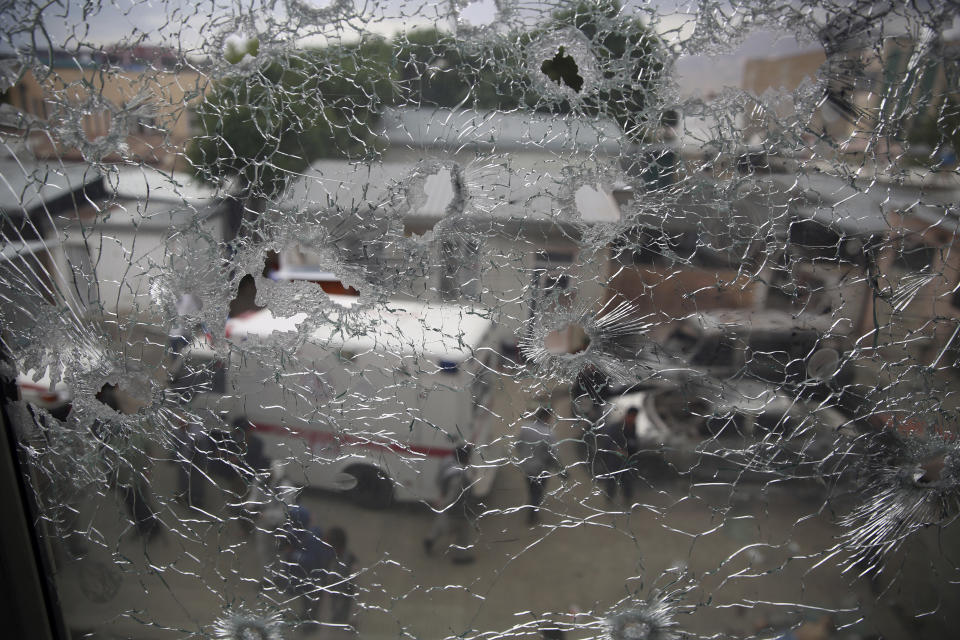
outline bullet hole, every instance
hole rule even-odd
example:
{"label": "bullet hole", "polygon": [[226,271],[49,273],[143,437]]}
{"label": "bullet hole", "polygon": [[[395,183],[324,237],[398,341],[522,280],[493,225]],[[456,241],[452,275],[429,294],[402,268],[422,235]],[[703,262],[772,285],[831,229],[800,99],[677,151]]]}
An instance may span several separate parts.
{"label": "bullet hole", "polygon": [[579,214],[584,217],[590,216],[596,213],[598,209],[604,205],[608,200],[607,196],[600,189],[585,185],[577,189],[574,194],[574,203]]}
{"label": "bullet hole", "polygon": [[590,344],[590,339],[586,334],[582,326],[571,324],[547,333],[544,339],[544,347],[548,353],[555,355],[580,353],[586,351]]}
{"label": "bullet hole", "polygon": [[[442,168],[438,171],[428,176],[424,182],[423,188],[424,196],[428,203],[431,209],[446,213],[456,196],[452,182],[452,175],[449,168]],[[430,201],[431,195],[433,196],[433,201]]]}
{"label": "bullet hole", "polygon": [[252,311],[258,311],[263,308],[256,305],[255,301],[257,292],[255,281],[252,275],[246,274],[241,280],[238,286],[237,296],[230,302],[229,307],[228,316],[232,318],[244,313]]}
{"label": "bullet hole", "polygon": [[116,411],[119,411],[119,407],[117,395],[118,386],[108,383],[103,385],[94,398]]}
{"label": "bullet hole", "polygon": [[924,485],[928,485],[937,483],[941,480],[945,464],[945,455],[939,455],[927,460],[920,465],[921,472],[916,480],[918,484]]}
{"label": "bullet hole", "polygon": [[574,58],[569,55],[565,55],[565,48],[561,45],[557,51],[556,55],[551,59],[545,60],[541,66],[541,71],[552,81],[561,86],[565,85],[578,94],[581,90],[585,81],[578,73],[579,69]]}
{"label": "bullet hole", "polygon": [[85,135],[87,139],[90,143],[96,143],[102,140],[106,140],[108,138],[110,131],[107,129],[98,128],[100,129],[95,129],[86,131]]}
{"label": "bullet hole", "polygon": [[[266,256],[263,277],[269,280],[279,282],[308,282],[316,285],[338,306],[346,308],[352,307],[355,301],[345,298],[357,298],[360,294],[358,290],[340,280],[339,276],[333,272],[329,266],[330,262],[321,252],[315,251],[299,242],[286,246],[281,252],[268,251]],[[250,275],[241,280],[237,298],[232,302],[231,317],[246,311],[263,309],[255,305],[249,306],[256,296],[256,288]],[[236,307],[236,314],[232,311]]]}
{"label": "bullet hole", "polygon": [[259,40],[255,37],[247,37],[239,33],[229,36],[224,42],[224,50],[223,55],[225,60],[230,64],[234,65],[242,62],[245,57],[249,56],[254,59],[259,53]]}
{"label": "bullet hole", "polygon": [[636,622],[632,622],[624,626],[623,631],[624,638],[635,639],[639,640],[648,638],[652,630],[651,626],[646,622],[638,621]]}
{"label": "bullet hole", "polygon": [[131,414],[137,412],[132,410],[124,410],[120,402],[120,395],[124,393],[117,385],[109,383],[105,383],[95,396],[97,400],[116,412],[126,414]]}

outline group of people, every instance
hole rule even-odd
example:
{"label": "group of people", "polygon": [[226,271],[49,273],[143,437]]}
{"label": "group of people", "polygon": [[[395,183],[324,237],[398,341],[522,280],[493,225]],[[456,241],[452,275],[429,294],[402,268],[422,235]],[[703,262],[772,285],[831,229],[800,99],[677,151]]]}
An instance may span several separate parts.
{"label": "group of people", "polygon": [[303,506],[295,505],[288,510],[289,518],[279,532],[280,552],[278,565],[272,568],[272,583],[280,590],[301,600],[301,618],[308,624],[316,624],[319,619],[323,603],[328,598],[330,603],[328,621],[333,624],[345,625],[350,623],[354,603],[358,590],[354,577],[356,557],[347,547],[347,534],[343,528],[334,526],[324,531],[318,526],[314,526],[309,512]]}
{"label": "group of people", "polygon": [[[612,421],[605,423],[591,433],[592,443],[589,455],[592,470],[608,500],[613,500],[618,490],[628,504],[632,499],[639,445],[636,430],[637,408],[631,407],[626,412],[622,421]],[[535,412],[532,419],[521,426],[515,449],[519,460],[519,464],[526,478],[528,491],[528,524],[536,524],[548,480],[555,475],[566,477],[566,470],[557,453],[557,444],[551,424],[551,413],[546,407],[539,407]]]}
{"label": "group of people", "polygon": [[[439,469],[436,480],[441,497],[433,506],[436,515],[432,526],[423,543],[427,555],[433,555],[442,540],[450,540],[451,560],[456,564],[468,564],[474,562],[475,557],[472,551],[472,533],[475,529],[475,521],[480,512],[481,506],[474,492],[476,481],[470,463],[472,445],[462,444],[454,449],[453,454]],[[565,474],[556,451],[556,443],[549,422],[550,412],[542,407],[535,415],[533,420],[523,425],[517,445],[519,463],[526,477],[529,494],[528,522],[533,523],[538,519],[539,508],[544,496],[547,481],[553,471]]]}
{"label": "group of people", "polygon": [[[198,424],[185,425],[177,437],[178,500],[192,509],[207,510],[207,488],[218,485],[227,495],[227,508],[253,536],[265,573],[263,586],[272,586],[301,601],[301,618],[308,624],[316,624],[326,601],[329,605],[328,624],[349,625],[358,589],[355,579],[356,556],[348,549],[346,530],[335,525],[324,530],[314,524],[307,509],[295,503],[295,494],[265,453],[263,442],[244,416],[231,422],[229,429],[205,430]],[[481,506],[473,491],[476,480],[470,461],[472,446],[462,443],[441,466],[436,478],[441,497],[434,506],[436,517],[422,545],[428,554],[437,553],[441,542],[450,541],[450,558],[457,565],[475,561],[472,540]],[[529,525],[535,524],[551,478],[567,474],[558,454],[551,410],[541,406],[522,425],[515,444],[516,460],[525,477],[527,490],[526,515]],[[630,457],[637,451],[635,429],[637,409],[630,409],[623,421],[603,426],[596,433],[595,472],[605,494],[611,499],[619,486],[627,500],[632,495]],[[116,483],[138,533],[149,541],[162,530],[144,472],[127,462]],[[105,405],[117,407],[112,388],[102,394]]]}
{"label": "group of people", "polygon": [[[436,480],[442,498],[433,506],[436,514],[433,525],[423,543],[425,551],[431,556],[437,549],[438,542],[445,538],[451,539],[451,558],[454,563],[465,564],[475,561],[471,549],[471,536],[480,507],[473,491],[475,481],[469,461],[472,450],[470,445],[464,444],[455,448],[452,456],[440,467]],[[559,456],[556,437],[553,430],[551,410],[540,406],[521,427],[515,445],[516,462],[524,474],[527,489],[526,516],[529,526],[537,523],[549,480],[554,476],[567,477],[567,471]],[[612,501],[619,487],[626,502],[632,499],[636,455],[639,450],[636,433],[637,408],[630,408],[622,421],[615,421],[604,425],[594,433],[595,447],[591,455],[594,472],[607,498]]]}
{"label": "group of people", "polygon": [[198,425],[187,425],[181,435],[177,452],[179,461],[178,500],[191,507],[202,510],[206,508],[206,485],[214,478],[227,494],[228,509],[254,535],[257,552],[265,572],[263,586],[271,585],[302,602],[302,620],[315,625],[326,593],[331,604],[327,621],[334,624],[349,624],[357,588],[352,578],[356,557],[347,547],[347,533],[342,527],[331,527],[325,530],[313,525],[311,516],[306,508],[295,503],[298,492],[285,478],[280,465],[272,465],[264,450],[264,443],[244,416],[232,421],[230,431],[216,430],[206,432]]}

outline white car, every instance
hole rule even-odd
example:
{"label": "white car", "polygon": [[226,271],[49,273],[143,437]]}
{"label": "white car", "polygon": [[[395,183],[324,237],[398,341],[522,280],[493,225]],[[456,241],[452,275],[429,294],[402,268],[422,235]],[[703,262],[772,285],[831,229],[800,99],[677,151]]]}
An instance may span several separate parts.
{"label": "white car", "polygon": [[751,397],[734,390],[711,399],[702,394],[678,388],[630,393],[612,399],[601,416],[585,434],[591,456],[595,450],[590,445],[593,436],[607,425],[621,423],[630,408],[637,408],[636,427],[639,467],[665,463],[681,474],[716,479],[746,472],[759,473],[764,477],[789,469],[790,476],[803,475],[802,468],[816,466],[846,451],[837,442],[850,443],[857,432],[854,422],[835,408],[793,398],[784,394],[758,387],[758,394]]}

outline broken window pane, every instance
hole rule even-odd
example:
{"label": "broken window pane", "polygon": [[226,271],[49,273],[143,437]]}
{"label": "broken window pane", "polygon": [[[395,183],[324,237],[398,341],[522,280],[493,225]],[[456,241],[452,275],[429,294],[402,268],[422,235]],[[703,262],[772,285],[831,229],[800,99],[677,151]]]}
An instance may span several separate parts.
{"label": "broken window pane", "polygon": [[955,626],[960,463],[957,440],[960,265],[957,258],[960,28],[956,3],[830,2],[417,1],[285,0],[16,3],[0,10],[0,331],[5,389],[3,420],[13,437],[11,487],[36,543],[4,552],[37,571],[55,629],[64,637],[769,638],[949,637]]}

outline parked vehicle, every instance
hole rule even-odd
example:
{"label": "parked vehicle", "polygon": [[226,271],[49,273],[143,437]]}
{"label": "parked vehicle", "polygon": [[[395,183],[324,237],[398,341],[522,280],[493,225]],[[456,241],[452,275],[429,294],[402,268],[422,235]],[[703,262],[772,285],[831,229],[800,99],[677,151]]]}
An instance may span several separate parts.
{"label": "parked vehicle", "polygon": [[[674,324],[662,342],[665,353],[686,363],[691,371],[722,379],[735,376],[767,383],[776,387],[807,382],[822,385],[823,379],[811,379],[809,368],[810,359],[818,352],[829,348],[841,354],[848,349],[847,336],[851,328],[847,320],[833,321],[829,316],[795,317],[786,312],[770,310],[760,311],[724,310],[693,314]],[[848,374],[838,361],[835,384],[841,386]]]}
{"label": "parked vehicle", "polygon": [[[636,433],[639,468],[668,465],[678,472],[700,478],[718,479],[739,477],[745,472],[758,472],[764,477],[788,469],[792,478],[802,476],[802,467],[815,467],[837,451],[837,438],[854,437],[858,432],[857,426],[837,409],[794,398],[778,392],[758,387],[756,396],[739,395],[735,402],[723,397],[710,399],[679,388],[633,392],[612,399],[601,416],[585,430],[584,436],[588,444],[605,425],[622,423],[628,409],[637,408]],[[591,456],[594,448],[587,446]]]}
{"label": "parked vehicle", "polygon": [[16,383],[20,395],[20,399],[37,407],[48,411],[56,417],[61,418],[66,417],[71,407],[72,395],[67,384],[61,380],[51,387],[51,379],[47,371],[38,379],[34,379],[35,370],[31,370],[17,376]]}
{"label": "parked vehicle", "polygon": [[[203,382],[201,391],[185,393],[193,410],[210,410],[227,421],[244,414],[264,440],[268,457],[274,460],[297,460],[287,471],[292,480],[318,488],[345,490],[367,506],[383,506],[392,502],[440,499],[435,480],[440,465],[461,441],[474,444],[475,456],[488,457],[493,436],[493,415],[486,409],[491,368],[496,366],[494,323],[478,309],[395,300],[384,306],[352,313],[348,323],[334,319],[312,332],[301,347],[281,364],[272,361],[306,315],[278,319],[265,309],[228,320],[226,334],[231,344],[227,360],[218,362],[210,344],[195,344],[184,352],[184,367],[202,380],[205,371],[210,383]],[[482,496],[491,488],[495,465],[476,464],[479,478],[474,491]],[[336,302],[347,309],[357,298],[333,295]]]}

